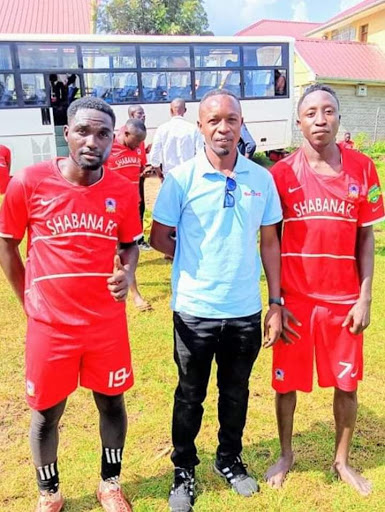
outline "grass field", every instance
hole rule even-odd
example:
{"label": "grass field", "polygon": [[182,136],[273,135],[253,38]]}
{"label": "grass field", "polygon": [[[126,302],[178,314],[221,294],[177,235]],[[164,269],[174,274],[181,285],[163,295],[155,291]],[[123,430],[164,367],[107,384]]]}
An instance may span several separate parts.
{"label": "grass field", "polygon": [[[316,512],[385,511],[385,406],[384,395],[385,357],[385,320],[383,307],[385,290],[385,223],[376,226],[376,262],[372,323],[367,332],[365,344],[365,379],[359,389],[360,408],[352,453],[352,464],[375,484],[371,497],[361,498],[351,489],[333,478],[329,470],[333,454],[332,391],[316,389],[312,395],[299,395],[295,426],[296,463],[282,491],[273,491],[262,482],[260,494],[248,499],[238,497],[211,471],[216,447],[217,424],[215,379],[213,374],[206,403],[202,429],[197,440],[201,462],[197,469],[198,495],[194,511],[199,512],[244,512],[265,511]],[[169,308],[171,266],[155,251],[141,255],[138,278],[143,294],[155,306],[152,313],[138,313],[129,302],[127,308],[131,337],[136,384],[126,395],[129,425],[122,476],[124,491],[132,501],[136,512],[166,511],[168,491],[172,478],[172,467],[170,461],[170,422],[176,373],[172,357],[172,337],[171,314]],[[34,471],[30,461],[28,441],[29,411],[24,399],[23,362],[25,317],[3,276],[0,276],[0,331],[1,335],[0,402],[0,512],[32,512],[37,496]],[[65,512],[100,511],[95,495],[99,474],[100,450],[96,410],[89,391],[80,389],[69,398],[67,410],[61,422],[59,460],[63,493],[66,498]],[[274,413],[274,395],[270,386],[270,370],[271,352],[263,349],[255,366],[251,381],[248,421],[244,436],[244,459],[252,473],[261,480],[266,469],[277,457],[279,450]],[[382,181],[385,184],[385,161],[378,163]],[[266,298],[265,282],[262,290]]]}

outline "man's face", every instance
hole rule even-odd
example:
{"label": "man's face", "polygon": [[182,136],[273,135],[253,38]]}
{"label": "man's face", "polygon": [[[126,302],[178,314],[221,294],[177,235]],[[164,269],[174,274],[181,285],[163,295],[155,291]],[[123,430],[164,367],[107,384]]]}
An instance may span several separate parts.
{"label": "man's face", "polygon": [[73,162],[82,170],[94,171],[99,169],[108,157],[112,146],[114,136],[113,131],[113,123],[111,118],[107,113],[92,109],[79,109],[69,123],[69,125],[64,127],[64,136],[69,148],[69,155]]}
{"label": "man's face", "polygon": [[349,142],[351,138],[351,134],[349,133],[345,133],[344,140],[345,138],[345,142]]}
{"label": "man's face", "polygon": [[145,138],[145,134],[143,134],[140,132],[136,133],[136,132],[131,133],[128,128],[124,131],[123,140],[123,144],[133,150],[137,148]]}
{"label": "man's face", "polygon": [[242,121],[241,109],[234,97],[223,95],[209,97],[200,107],[198,125],[205,140],[206,149],[213,152],[219,157],[228,155],[236,150],[240,136],[240,132]]}
{"label": "man's face", "polygon": [[144,124],[146,118],[144,110],[142,107],[138,107],[138,108],[134,110],[132,114],[132,118],[141,120]]}
{"label": "man's face", "polygon": [[300,128],[305,139],[314,147],[324,147],[334,141],[339,128],[340,120],[338,105],[336,100],[331,94],[325,91],[319,90],[313,92],[306,96],[299,110],[297,124]]}

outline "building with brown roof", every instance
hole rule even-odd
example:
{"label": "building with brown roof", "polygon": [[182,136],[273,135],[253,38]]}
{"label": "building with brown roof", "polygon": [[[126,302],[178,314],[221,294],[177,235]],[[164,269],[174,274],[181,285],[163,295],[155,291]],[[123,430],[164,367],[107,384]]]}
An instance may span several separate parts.
{"label": "building with brown roof", "polygon": [[[366,0],[340,13],[324,23],[285,22],[273,20],[262,20],[241,31],[237,35],[290,35],[296,38],[295,46],[294,77],[296,99],[298,99],[307,86],[316,82],[326,83],[335,89],[341,102],[341,136],[344,131],[351,131],[354,137],[359,132],[366,132],[371,140],[385,139],[385,0]],[[301,134],[294,127],[294,143],[298,143]]]}

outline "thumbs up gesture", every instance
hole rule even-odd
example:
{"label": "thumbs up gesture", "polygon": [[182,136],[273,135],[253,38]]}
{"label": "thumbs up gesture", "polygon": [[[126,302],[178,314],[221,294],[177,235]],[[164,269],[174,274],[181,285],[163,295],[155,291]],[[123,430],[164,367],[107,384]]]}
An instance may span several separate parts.
{"label": "thumbs up gesture", "polygon": [[114,299],[119,302],[123,302],[126,300],[129,288],[132,281],[132,277],[130,280],[130,275],[128,265],[124,266],[121,261],[120,256],[116,254],[114,257],[113,273],[111,277],[107,279],[107,287],[111,294]]}

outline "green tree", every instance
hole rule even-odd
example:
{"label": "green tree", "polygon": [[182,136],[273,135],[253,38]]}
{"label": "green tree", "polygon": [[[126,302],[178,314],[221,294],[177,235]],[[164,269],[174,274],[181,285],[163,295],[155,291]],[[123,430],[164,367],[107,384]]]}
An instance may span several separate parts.
{"label": "green tree", "polygon": [[97,26],[99,31],[118,34],[165,34],[178,35],[200,34],[208,30],[208,20],[202,0],[104,0],[99,6],[97,14]]}

